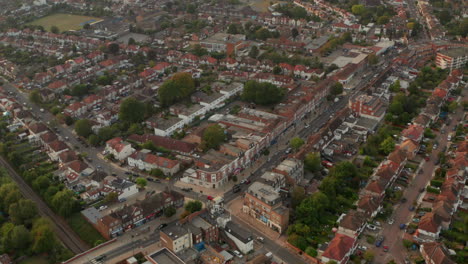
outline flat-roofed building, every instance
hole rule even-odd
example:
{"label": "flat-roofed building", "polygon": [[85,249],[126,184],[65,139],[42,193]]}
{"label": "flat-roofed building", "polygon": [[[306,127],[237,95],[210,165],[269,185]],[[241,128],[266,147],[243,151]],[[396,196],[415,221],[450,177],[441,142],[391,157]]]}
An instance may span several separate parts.
{"label": "flat-roofed building", "polygon": [[273,187],[267,184],[260,182],[254,182],[248,189],[245,195],[244,199],[243,212],[254,218],[274,230],[280,233],[284,232],[288,226],[289,218],[289,210],[283,206],[281,197],[278,191]]}
{"label": "flat-roofed building", "polygon": [[159,250],[146,256],[146,258],[150,263],[157,264],[185,264],[185,262],[178,257],[172,252],[166,248],[163,248]]}
{"label": "flat-roofed building", "polygon": [[441,68],[443,69],[450,68],[450,69],[457,68],[462,68],[468,61],[468,48],[454,48],[456,49],[451,49],[440,51],[437,53],[436,60],[436,65]]}

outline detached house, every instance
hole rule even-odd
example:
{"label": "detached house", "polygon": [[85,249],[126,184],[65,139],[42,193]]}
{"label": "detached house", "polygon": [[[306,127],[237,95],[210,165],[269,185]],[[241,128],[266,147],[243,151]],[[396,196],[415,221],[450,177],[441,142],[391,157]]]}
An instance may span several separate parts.
{"label": "detached house", "polygon": [[365,229],[367,220],[365,214],[359,211],[351,210],[339,220],[339,222],[338,233],[346,235],[352,237],[356,237]]}
{"label": "detached house", "polygon": [[404,141],[405,140],[410,139],[417,143],[418,143],[422,140],[424,133],[424,129],[422,126],[413,124],[407,128],[403,130],[401,134]]}
{"label": "detached house", "polygon": [[327,263],[331,261],[335,261],[339,264],[343,264],[347,263],[350,257],[356,248],[357,246],[356,239],[343,234],[337,233],[331,241],[325,251],[322,253],[321,258],[322,262]]}
{"label": "detached house", "polygon": [[67,150],[68,150],[68,146],[62,141],[58,140],[56,140],[46,145],[46,148],[48,148],[48,154],[51,159],[55,161],[59,159],[58,158],[60,154],[61,153]]}
{"label": "detached house", "polygon": [[108,153],[113,155],[116,160],[122,161],[129,157],[134,151],[135,153],[135,149],[133,149],[130,143],[126,142],[123,141],[122,138],[118,137],[107,141],[106,144],[105,151]]}

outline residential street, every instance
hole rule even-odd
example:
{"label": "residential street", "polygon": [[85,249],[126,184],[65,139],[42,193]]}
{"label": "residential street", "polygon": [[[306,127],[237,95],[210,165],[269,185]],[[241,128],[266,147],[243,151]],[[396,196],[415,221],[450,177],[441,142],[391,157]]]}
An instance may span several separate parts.
{"label": "residential street", "polygon": [[[423,171],[422,175],[417,173],[413,181],[404,192],[403,196],[407,199],[406,203],[397,205],[393,214],[392,217],[395,221],[392,226],[387,223],[382,223],[383,226],[381,234],[386,238],[383,244],[389,247],[389,252],[383,252],[383,247],[379,248],[374,247],[370,249],[376,253],[376,258],[375,263],[380,264],[384,264],[393,259],[398,263],[403,263],[407,252],[406,248],[403,246],[402,239],[404,234],[404,230],[400,230],[399,225],[402,224],[408,224],[413,217],[414,213],[409,210],[410,206],[419,199],[421,194],[420,189],[426,187],[431,179],[434,171],[437,167],[434,163],[438,158],[438,154],[449,142],[447,139],[454,126],[458,125],[459,123],[458,119],[462,117],[463,113],[463,109],[459,107],[456,113],[451,115],[452,121],[449,126],[446,127],[447,133],[443,134],[436,132],[436,139],[439,143],[439,147],[431,153],[429,162],[424,161],[420,167]],[[463,99],[467,100],[467,92],[465,88],[463,91]]]}

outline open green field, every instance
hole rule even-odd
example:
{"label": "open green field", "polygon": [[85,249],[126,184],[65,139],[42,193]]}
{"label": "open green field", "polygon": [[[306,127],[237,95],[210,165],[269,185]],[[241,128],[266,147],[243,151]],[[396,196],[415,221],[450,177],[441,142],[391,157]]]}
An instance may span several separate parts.
{"label": "open green field", "polygon": [[28,24],[42,26],[45,30],[50,31],[52,26],[57,26],[61,32],[71,30],[77,30],[81,29],[86,22],[91,23],[102,20],[102,19],[95,17],[85,16],[66,14],[54,14],[36,20]]}

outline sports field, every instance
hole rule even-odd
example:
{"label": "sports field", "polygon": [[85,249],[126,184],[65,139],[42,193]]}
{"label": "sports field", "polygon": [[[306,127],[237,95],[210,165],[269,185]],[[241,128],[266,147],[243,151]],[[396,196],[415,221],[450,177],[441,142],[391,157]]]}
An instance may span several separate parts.
{"label": "sports field", "polygon": [[45,30],[50,31],[52,26],[57,26],[61,32],[71,30],[78,30],[82,28],[85,23],[91,23],[102,20],[102,19],[95,17],[85,16],[66,14],[54,14],[36,20],[28,24],[34,25],[38,25],[42,26]]}

